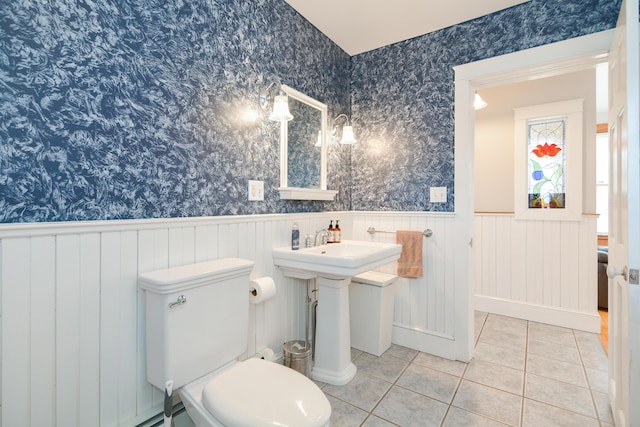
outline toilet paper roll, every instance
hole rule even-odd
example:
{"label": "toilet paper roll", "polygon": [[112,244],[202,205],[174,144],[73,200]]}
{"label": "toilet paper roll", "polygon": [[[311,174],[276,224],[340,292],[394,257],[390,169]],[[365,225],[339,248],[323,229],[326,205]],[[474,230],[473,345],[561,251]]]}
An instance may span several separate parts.
{"label": "toilet paper roll", "polygon": [[250,282],[250,302],[254,304],[258,304],[262,302],[271,298],[276,295],[276,286],[273,278],[268,276],[264,277],[255,279]]}

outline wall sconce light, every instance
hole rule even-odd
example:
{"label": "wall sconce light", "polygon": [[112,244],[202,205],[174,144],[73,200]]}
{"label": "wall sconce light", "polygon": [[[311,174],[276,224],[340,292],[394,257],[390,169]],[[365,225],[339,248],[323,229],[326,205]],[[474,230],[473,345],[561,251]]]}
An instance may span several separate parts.
{"label": "wall sconce light", "polygon": [[[285,92],[281,88],[281,83],[276,79],[267,86],[260,89],[259,99],[260,105],[263,111],[269,111],[271,108],[271,113],[268,118],[273,121],[289,121],[293,119],[293,117],[288,108],[288,98]],[[272,96],[272,92],[276,92],[276,96]]]}
{"label": "wall sconce light", "polygon": [[353,128],[350,124],[348,116],[345,114],[339,114],[334,120],[334,126],[332,130],[332,134],[336,139],[340,132],[339,132],[337,123],[338,119],[345,118],[346,124],[342,128],[342,136],[340,142],[342,144],[353,144],[357,142],[354,135]]}
{"label": "wall sconce light", "polygon": [[475,93],[474,105],[474,109],[477,110],[485,108],[488,104],[483,100],[479,94]]}

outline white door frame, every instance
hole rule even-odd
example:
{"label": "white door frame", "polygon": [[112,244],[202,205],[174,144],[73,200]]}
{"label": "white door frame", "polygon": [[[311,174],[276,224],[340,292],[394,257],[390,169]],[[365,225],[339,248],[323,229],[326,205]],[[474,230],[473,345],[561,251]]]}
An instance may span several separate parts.
{"label": "white door frame", "polygon": [[[462,272],[466,268],[467,287],[457,295],[456,311],[467,309],[467,314],[458,317],[467,319],[466,324],[456,324],[461,328],[467,328],[466,341],[459,344],[459,360],[469,360],[473,354],[474,307],[473,300],[475,291],[474,274],[474,258],[469,249],[474,237],[474,156],[475,112],[473,104],[476,89],[515,83],[527,80],[554,76],[586,69],[606,61],[613,37],[614,30],[605,31],[479,61],[454,67],[455,75],[455,205],[457,229],[456,246],[458,254],[469,254]],[[456,333],[460,338],[465,335]],[[465,262],[463,256],[460,261]]]}

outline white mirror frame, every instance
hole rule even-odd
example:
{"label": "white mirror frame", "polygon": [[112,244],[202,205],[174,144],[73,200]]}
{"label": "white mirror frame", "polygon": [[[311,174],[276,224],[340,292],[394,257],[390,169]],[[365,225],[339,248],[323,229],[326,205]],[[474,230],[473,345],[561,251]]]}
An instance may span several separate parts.
{"label": "white mirror frame", "polygon": [[281,122],[280,143],[280,186],[278,189],[280,193],[280,198],[284,200],[324,200],[328,201],[333,200],[338,191],[332,190],[327,190],[327,146],[326,142],[327,114],[327,105],[312,98],[284,84],[280,88],[290,97],[320,110],[321,114],[321,154],[320,177],[320,188],[308,188],[288,187],[288,122]]}

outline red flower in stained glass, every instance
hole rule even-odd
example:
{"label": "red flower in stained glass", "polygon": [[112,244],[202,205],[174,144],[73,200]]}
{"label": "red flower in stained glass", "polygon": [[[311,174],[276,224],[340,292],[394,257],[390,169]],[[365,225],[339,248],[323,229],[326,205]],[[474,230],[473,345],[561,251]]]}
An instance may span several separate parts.
{"label": "red flower in stained glass", "polygon": [[550,144],[546,143],[543,145],[539,145],[531,152],[540,158],[546,156],[553,157],[561,151],[561,148],[554,143]]}

